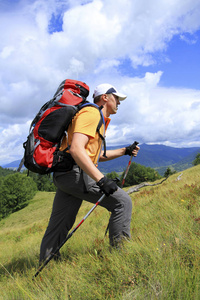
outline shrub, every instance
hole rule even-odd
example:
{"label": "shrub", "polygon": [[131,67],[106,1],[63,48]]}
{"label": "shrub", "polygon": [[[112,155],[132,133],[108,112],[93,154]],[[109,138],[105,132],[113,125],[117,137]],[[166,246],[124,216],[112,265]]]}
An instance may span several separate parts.
{"label": "shrub", "polygon": [[176,173],[176,171],[174,171],[169,167],[168,167],[164,174],[164,177],[167,177],[172,175]]}
{"label": "shrub", "polygon": [[37,190],[37,187],[32,178],[31,178],[19,173],[14,173],[16,174],[9,175],[5,177],[1,180],[0,189],[0,219],[1,219],[14,212],[19,210],[28,205],[28,201],[33,198]]}
{"label": "shrub", "polygon": [[199,152],[196,156],[195,160],[193,161],[193,165],[197,165],[200,164],[200,154]]}

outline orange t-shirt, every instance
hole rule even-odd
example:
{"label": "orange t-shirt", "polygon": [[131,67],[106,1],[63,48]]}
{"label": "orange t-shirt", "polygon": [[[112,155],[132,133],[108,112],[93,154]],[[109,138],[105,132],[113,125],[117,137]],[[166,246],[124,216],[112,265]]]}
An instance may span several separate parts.
{"label": "orange t-shirt", "polygon": [[[83,108],[75,115],[75,116],[72,121],[73,122],[69,125],[68,132],[68,138],[64,137],[60,150],[64,150],[67,146],[71,144],[73,133],[81,133],[86,135],[90,138],[85,148],[87,153],[91,159],[94,164],[97,164],[100,153],[102,149],[102,140],[96,130],[99,123],[101,117],[98,109],[92,106],[87,106]],[[100,133],[104,136],[104,130],[106,131],[107,127],[110,122],[110,118],[105,118],[104,116],[105,124],[105,130],[103,123],[100,129]]]}

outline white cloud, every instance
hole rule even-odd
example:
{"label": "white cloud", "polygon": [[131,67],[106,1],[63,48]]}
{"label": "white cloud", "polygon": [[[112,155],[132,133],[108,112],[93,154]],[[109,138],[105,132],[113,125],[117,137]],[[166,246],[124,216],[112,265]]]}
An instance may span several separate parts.
{"label": "white cloud", "polygon": [[182,139],[182,145],[187,142],[191,145],[193,140],[195,146],[199,138],[200,121],[199,117],[200,113],[200,90],[183,89],[173,88],[165,88],[159,86],[159,80],[162,73],[160,72],[154,74],[146,74],[144,78],[138,79],[131,83],[129,78],[125,83],[128,97],[119,107],[119,114],[114,116],[113,121],[111,124],[111,129],[108,133],[107,137],[111,144],[116,145],[118,144],[119,140],[123,143],[131,143],[131,141],[140,138],[140,142],[153,143],[160,142],[164,143],[167,141],[177,147]]}
{"label": "white cloud", "polygon": [[[136,132],[136,136],[144,141],[166,141],[171,137],[175,140],[187,137],[196,141],[197,136],[199,105],[199,91],[187,90],[167,89],[158,85],[163,72],[148,73],[144,76],[127,78],[120,75],[119,68],[122,60],[129,59],[133,67],[155,65],[156,61],[155,53],[165,51],[171,38],[178,33],[183,41],[197,41],[190,35],[200,28],[200,0],[155,0],[151,1],[145,0],[138,1],[124,0],[95,0],[91,1],[71,0],[67,1],[55,0],[22,0],[14,3],[10,0],[1,4],[0,17],[0,117],[0,125],[2,129],[2,139],[7,141],[7,147],[3,141],[0,159],[12,151],[13,139],[16,134],[15,149],[19,142],[16,131],[16,125],[20,128],[27,128],[26,123],[32,119],[42,104],[51,98],[60,82],[66,78],[73,78],[86,81],[92,91],[96,84],[107,81],[112,83],[128,94],[130,100],[120,106],[120,115],[114,117],[111,137],[115,136],[118,142],[122,142],[132,138],[132,131]],[[115,133],[119,123],[124,136],[119,139]],[[24,140],[28,134],[22,129]],[[60,22],[58,30],[57,25],[54,19]],[[124,113],[127,113],[126,122],[124,120]],[[132,109],[127,112],[128,104]],[[161,120],[161,124],[157,125],[157,120]],[[180,123],[182,130],[177,130]],[[175,134],[171,128],[176,128]],[[185,104],[190,102],[190,107]],[[16,133],[13,137],[12,131]],[[22,153],[19,147],[18,152]],[[192,109],[195,105],[196,110]],[[187,124],[182,120],[186,120]]]}
{"label": "white cloud", "polygon": [[24,124],[19,125],[21,124],[9,125],[6,129],[0,128],[1,135],[0,144],[0,159],[1,165],[3,165],[9,162],[22,158],[23,154],[23,142],[25,142],[25,140],[28,134],[30,125],[30,121]]}
{"label": "white cloud", "polygon": [[93,72],[96,74],[100,73],[101,72],[105,72],[105,70],[112,68],[118,67],[117,66],[121,63],[117,60],[113,59],[109,60],[102,60],[99,65],[97,69]]}

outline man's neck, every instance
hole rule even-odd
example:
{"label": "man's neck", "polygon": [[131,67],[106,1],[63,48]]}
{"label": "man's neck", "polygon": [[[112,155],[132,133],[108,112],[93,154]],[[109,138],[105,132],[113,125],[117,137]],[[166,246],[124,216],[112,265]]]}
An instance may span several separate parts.
{"label": "man's neck", "polygon": [[110,116],[109,112],[108,112],[106,103],[100,103],[102,104],[98,103],[99,107],[102,106],[103,106],[102,111],[102,112],[104,116],[105,118],[106,116],[106,118]]}

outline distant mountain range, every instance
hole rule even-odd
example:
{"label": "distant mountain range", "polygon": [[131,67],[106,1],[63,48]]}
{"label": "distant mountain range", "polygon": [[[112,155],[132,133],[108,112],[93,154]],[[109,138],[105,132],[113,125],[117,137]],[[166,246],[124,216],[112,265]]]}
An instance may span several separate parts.
{"label": "distant mountain range", "polygon": [[[198,152],[200,152],[200,148],[196,147],[188,148],[177,148],[161,145],[151,145],[143,144],[138,146],[140,146],[140,150],[137,157],[132,159],[132,163],[133,162],[149,167],[156,169],[159,173],[159,174],[163,176],[167,168],[170,167],[174,170],[179,171],[192,167],[192,163],[194,160]],[[102,163],[99,163],[99,169],[104,173],[109,173],[113,171],[120,172],[124,171],[127,166],[129,160],[129,156],[124,156],[117,159]],[[108,149],[115,149],[124,146],[119,146],[117,147],[108,147]]]}
{"label": "distant mountain range", "polygon": [[[160,174],[160,175],[164,175],[165,171],[166,171],[167,167],[171,167],[172,169],[177,171],[181,171],[190,167],[192,167],[192,163],[194,160],[198,152],[200,152],[200,148],[196,147],[188,148],[177,148],[161,145],[151,145],[143,144],[138,146],[140,146],[140,150],[137,157],[132,159],[132,161],[142,165],[156,169]],[[123,172],[127,165],[129,160],[129,156],[124,156],[110,161],[99,163],[99,168],[104,174],[109,173],[113,171],[119,172]],[[4,168],[17,169],[21,160],[18,160],[2,166]],[[124,147],[122,144],[121,146],[111,147],[107,147],[107,149],[114,149]]]}

